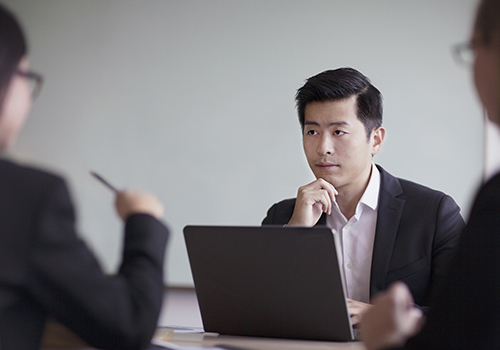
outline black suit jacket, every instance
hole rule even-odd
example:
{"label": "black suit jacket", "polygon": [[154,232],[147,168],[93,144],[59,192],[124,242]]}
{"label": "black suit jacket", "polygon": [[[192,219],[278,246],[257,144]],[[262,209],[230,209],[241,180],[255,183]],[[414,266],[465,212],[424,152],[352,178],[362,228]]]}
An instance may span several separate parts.
{"label": "black suit jacket", "polygon": [[161,306],[163,291],[163,260],[168,231],[164,225],[149,215],[132,215],[126,223],[122,265],[115,276],[105,276],[92,252],[75,234],[73,209],[65,183],[61,178],[33,169],[19,166],[0,159],[0,346],[2,350],[16,349],[38,349],[46,317],[50,315],[71,329],[92,346],[103,348],[138,349],[147,346],[154,331]]}
{"label": "black suit jacket", "polygon": [[435,305],[428,315],[425,326],[421,333],[407,343],[404,349],[500,349],[500,173],[486,183],[478,194],[474,203],[467,226],[462,235],[456,255],[450,267],[448,279],[442,292],[438,295]]}
{"label": "black suit jacket", "polygon": [[[396,178],[377,165],[381,176],[376,229],[371,268],[370,297],[385,289],[394,281],[403,281],[408,285],[417,305],[428,306],[430,300],[441,287],[443,279],[455,250],[461,233],[465,225],[458,206],[451,197],[443,193],[406,180]],[[267,217],[263,220],[262,225],[284,225],[291,219],[295,204],[295,199],[288,199],[274,205],[268,210]],[[316,225],[326,225],[326,217],[324,213]]]}

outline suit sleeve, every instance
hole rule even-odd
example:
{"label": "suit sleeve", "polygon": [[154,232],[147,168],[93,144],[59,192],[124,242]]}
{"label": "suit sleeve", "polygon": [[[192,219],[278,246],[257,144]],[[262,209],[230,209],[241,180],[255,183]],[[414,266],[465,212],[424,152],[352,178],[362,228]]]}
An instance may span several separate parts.
{"label": "suit sleeve", "polygon": [[74,213],[67,189],[63,181],[59,180],[47,189],[46,196],[41,203],[31,250],[31,277],[28,281],[36,281],[29,286],[30,291],[46,311],[71,329],[92,346],[107,349],[140,349],[147,346],[154,331],[161,306],[163,291],[163,263],[168,231],[164,225],[149,215],[133,215],[126,222],[122,264],[117,275],[111,276],[105,275],[95,257],[85,244],[77,237],[74,227]]}
{"label": "suit sleeve", "polygon": [[460,208],[450,196],[444,195],[440,202],[437,213],[437,221],[432,250],[432,264],[431,289],[427,299],[432,305],[432,301],[443,287],[444,280],[456,251],[461,233],[463,232],[465,225],[464,221],[460,213]]}
{"label": "suit sleeve", "polygon": [[277,204],[275,204],[268,209],[266,217],[263,220],[261,224],[264,225],[276,225],[275,222],[274,215],[275,217],[275,212]]}
{"label": "suit sleeve", "polygon": [[279,225],[281,226],[287,224],[290,220],[293,214],[294,209],[295,205],[295,199],[287,199],[282,201],[271,206],[267,212],[266,216],[262,222],[262,225]]}

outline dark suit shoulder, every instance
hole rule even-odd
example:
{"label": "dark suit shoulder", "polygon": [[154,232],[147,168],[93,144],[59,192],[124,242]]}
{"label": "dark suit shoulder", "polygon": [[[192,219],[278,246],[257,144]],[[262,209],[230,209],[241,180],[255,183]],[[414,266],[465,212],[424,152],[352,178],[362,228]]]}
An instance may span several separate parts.
{"label": "dark suit shoulder", "polygon": [[443,192],[406,179],[395,177],[378,165],[377,166],[381,174],[381,190],[389,192],[394,196],[402,199],[416,201],[438,201],[445,196],[450,197]]}
{"label": "dark suit shoulder", "polygon": [[297,198],[286,199],[274,204],[268,209],[266,218],[262,221],[262,225],[283,225],[287,224],[290,220],[294,210],[296,199]]}
{"label": "dark suit shoulder", "polygon": [[[12,220],[15,218],[19,220],[28,218],[35,219],[38,211],[43,207],[46,200],[52,195],[61,191],[67,194],[67,188],[63,179],[56,175],[32,167],[24,166],[5,160],[0,160],[0,195],[3,200],[0,203],[0,209],[3,213],[4,220],[8,217]],[[18,213],[24,213],[22,216]]]}
{"label": "dark suit shoulder", "polygon": [[[474,201],[473,207],[471,211],[469,222],[469,226],[475,227],[476,230],[483,232],[491,232],[493,235],[498,236],[498,229],[500,229],[500,215],[498,215],[500,208],[500,173],[499,173],[484,184],[479,191]],[[470,232],[470,227],[468,227],[468,228]]]}
{"label": "dark suit shoulder", "polygon": [[[460,208],[453,198],[443,192],[405,179],[397,178],[391,175],[381,168],[381,189],[380,199],[392,197],[403,202],[403,208],[401,222],[406,223],[413,227],[421,227],[424,231],[431,232],[440,232],[445,236],[456,236],[455,241],[463,229],[465,224],[460,212]],[[436,229],[428,227],[429,224]],[[387,202],[384,199],[382,203]]]}
{"label": "dark suit shoulder", "polygon": [[451,197],[443,192],[408,180],[403,179],[399,179],[401,186],[403,190],[401,197],[405,198],[410,198],[415,200],[428,201],[433,201],[440,200],[444,197]]}
{"label": "dark suit shoulder", "polygon": [[32,190],[35,188],[45,188],[51,184],[60,182],[64,182],[63,178],[59,176],[37,168],[18,164],[11,161],[1,159],[0,162],[0,178],[2,182],[6,182],[11,186],[19,185],[20,186],[28,186]]}
{"label": "dark suit shoulder", "polygon": [[485,197],[489,197],[496,201],[500,198],[500,173],[498,173],[486,182],[482,187],[478,193],[477,198]]}

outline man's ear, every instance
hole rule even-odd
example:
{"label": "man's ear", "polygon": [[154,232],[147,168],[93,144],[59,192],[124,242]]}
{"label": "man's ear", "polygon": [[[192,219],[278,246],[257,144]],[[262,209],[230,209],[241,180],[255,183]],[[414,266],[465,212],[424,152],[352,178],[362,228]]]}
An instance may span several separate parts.
{"label": "man's ear", "polygon": [[371,154],[373,155],[378,154],[380,150],[385,136],[385,129],[382,127],[377,127],[372,133],[371,137],[372,149]]}

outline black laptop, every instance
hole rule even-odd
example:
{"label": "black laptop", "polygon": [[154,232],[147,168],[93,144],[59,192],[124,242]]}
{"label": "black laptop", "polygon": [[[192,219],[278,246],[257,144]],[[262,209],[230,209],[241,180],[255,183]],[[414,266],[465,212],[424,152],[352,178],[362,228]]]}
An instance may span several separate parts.
{"label": "black laptop", "polygon": [[250,227],[210,226],[185,226],[184,235],[203,324],[205,331],[231,335],[270,337],[334,341],[352,341],[354,337],[347,306],[343,278],[339,267],[337,238],[330,228],[282,227],[272,226]]}

